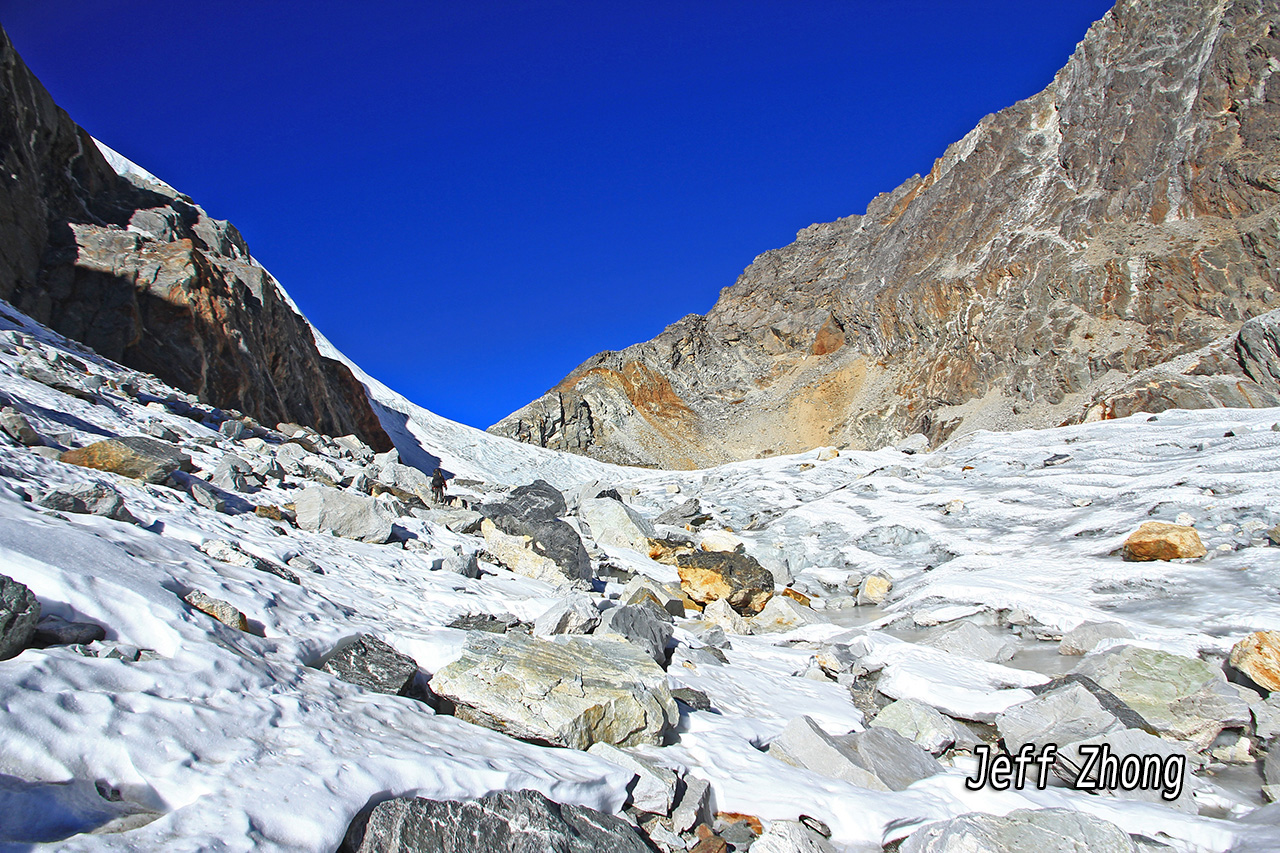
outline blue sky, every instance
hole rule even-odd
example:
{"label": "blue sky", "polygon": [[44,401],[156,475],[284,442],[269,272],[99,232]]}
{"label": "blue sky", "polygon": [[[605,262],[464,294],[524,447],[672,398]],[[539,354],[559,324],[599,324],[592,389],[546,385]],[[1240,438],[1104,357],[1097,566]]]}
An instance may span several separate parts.
{"label": "blue sky", "polygon": [[317,327],[363,368],[414,401],[451,418],[483,428],[542,394],[588,356],[650,338],[686,313],[705,312],[758,253],[787,244],[802,226],[864,211],[869,199],[920,172],[982,117],[1044,88],[1109,0],[949,2],[851,0],[417,3],[247,2],[196,4],[134,0],[0,0],[0,23],[58,103],[91,133],[240,228],[255,255],[278,277]]}

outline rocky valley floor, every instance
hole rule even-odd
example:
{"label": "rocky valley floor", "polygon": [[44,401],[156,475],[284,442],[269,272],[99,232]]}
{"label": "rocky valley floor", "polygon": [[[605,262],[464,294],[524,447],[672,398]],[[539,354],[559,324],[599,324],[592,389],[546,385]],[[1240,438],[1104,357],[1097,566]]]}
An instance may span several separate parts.
{"label": "rocky valley floor", "polygon": [[[1051,430],[966,435],[932,452],[824,450],[691,472],[628,469],[531,448],[435,419],[364,377],[399,451],[376,456],[357,440],[251,423],[97,356],[0,306],[0,689],[0,850],[376,850],[383,834],[488,827],[496,849],[523,849],[492,827],[543,825],[570,850],[945,851],[959,850],[1256,851],[1280,849],[1280,758],[1267,755],[1280,729],[1280,700],[1267,696],[1266,634],[1256,655],[1229,654],[1243,637],[1280,626],[1280,410],[1173,411]],[[966,788],[988,750],[1051,744],[1078,766],[1091,743],[1124,755],[1155,755],[1177,771],[1142,790],[1074,790],[1066,762],[1046,787]],[[1202,542],[1202,556],[1140,562],[1129,536],[1150,521],[1185,554]],[[433,503],[423,466],[436,459],[453,474],[447,507]]]}

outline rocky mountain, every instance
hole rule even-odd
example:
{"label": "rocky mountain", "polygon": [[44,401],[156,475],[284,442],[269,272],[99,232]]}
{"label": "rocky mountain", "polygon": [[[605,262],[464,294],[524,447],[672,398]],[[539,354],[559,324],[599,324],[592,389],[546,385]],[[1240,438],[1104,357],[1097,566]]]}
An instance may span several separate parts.
{"label": "rocky mountain", "polygon": [[234,225],[213,219],[188,198],[97,143],[55,104],[0,30],[0,296],[51,328],[86,344],[108,358],[155,375],[208,403],[242,411],[266,423],[297,422],[334,435],[356,434],[380,451],[392,447],[360,384],[344,364],[320,354],[310,328],[269,273],[255,261]]}
{"label": "rocky mountain", "polygon": [[976,429],[1039,427],[1177,408],[1280,404],[1280,315],[1261,316],[1280,305],[1280,76],[1280,5],[1274,0],[1121,0],[1090,32],[1044,91],[985,119],[937,160],[931,170],[870,201],[864,214],[802,229],[791,245],[759,255],[705,316],[688,315],[648,342],[593,356],[542,397],[489,429],[523,441],[623,463],[689,467],[829,445],[876,447],[921,432],[933,443]]}

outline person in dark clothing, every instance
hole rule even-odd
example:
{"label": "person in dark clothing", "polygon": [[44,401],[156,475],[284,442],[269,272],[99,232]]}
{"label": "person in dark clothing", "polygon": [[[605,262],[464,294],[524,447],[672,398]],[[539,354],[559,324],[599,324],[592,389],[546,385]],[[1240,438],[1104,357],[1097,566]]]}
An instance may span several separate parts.
{"label": "person in dark clothing", "polygon": [[441,469],[437,467],[434,472],[431,479],[431,491],[434,502],[439,503],[444,503],[444,497],[446,482],[446,477]]}

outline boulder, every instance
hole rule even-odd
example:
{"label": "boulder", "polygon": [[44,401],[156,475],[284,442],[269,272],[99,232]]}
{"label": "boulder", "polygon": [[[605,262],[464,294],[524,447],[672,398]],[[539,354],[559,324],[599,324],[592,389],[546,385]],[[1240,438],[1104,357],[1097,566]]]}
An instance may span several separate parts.
{"label": "boulder", "polygon": [[[250,488],[250,478],[256,477],[253,467],[248,461],[233,453],[228,453],[222,457],[215,469],[210,483],[227,491],[247,492]],[[226,423],[239,423],[233,420]]]}
{"label": "boulder", "polygon": [[698,545],[703,551],[712,552],[730,552],[745,553],[746,543],[741,538],[726,530],[718,529],[704,532],[698,539]]}
{"label": "boulder", "polygon": [[176,473],[170,483],[184,488],[196,504],[215,512],[226,512],[227,508],[226,501],[218,491],[200,478],[193,476]]}
{"label": "boulder", "polygon": [[678,778],[675,772],[643,757],[606,743],[595,743],[587,751],[591,754],[617,765],[635,774],[636,778],[629,788],[629,805],[640,811],[666,816],[671,813],[678,783]]}
{"label": "boulder", "polygon": [[687,614],[683,599],[678,593],[678,589],[674,590],[659,582],[639,574],[626,583],[619,597],[620,605],[637,604],[643,601],[650,601],[663,609],[673,617],[682,618]]}
{"label": "boulder", "polygon": [[214,618],[224,624],[242,631],[248,631],[249,627],[246,616],[231,604],[223,600],[212,597],[200,590],[196,589],[188,593],[183,600],[193,608]]}
{"label": "boulder", "polygon": [[710,798],[711,790],[710,783],[697,777],[687,776],[684,781],[684,786],[678,800],[671,813],[672,830],[677,833],[687,833],[700,824],[710,824],[712,819],[710,807]]}
{"label": "boulder", "polygon": [[694,553],[696,549],[692,543],[677,539],[669,537],[649,540],[647,553],[650,558],[658,562],[668,565],[675,566],[679,556]]}
{"label": "boulder", "polygon": [[1025,743],[1034,743],[1041,746],[1048,743],[1063,744],[1086,739],[1125,727],[1118,719],[1104,708],[1093,694],[1079,683],[1066,683],[1060,687],[1008,708],[996,718],[996,726],[1011,753],[1016,753]]}
{"label": "boulder", "polygon": [[523,523],[513,517],[503,517],[499,519],[484,518],[481,523],[481,530],[487,550],[504,565],[517,574],[558,585],[590,577],[590,559],[577,533],[565,522],[557,520],[541,523]]}
{"label": "boulder", "polygon": [[271,561],[246,553],[231,543],[221,540],[207,540],[199,546],[201,551],[216,560],[244,568],[248,568],[274,575],[291,583],[300,584],[300,578],[291,570]]}
{"label": "boulder", "polygon": [[1114,824],[1083,812],[1065,809],[1048,808],[1044,809],[1019,809],[1002,816],[974,813],[927,825],[907,838],[899,848],[900,853],[1083,853],[1137,853],[1137,849],[1128,834]]}
{"label": "boulder", "polygon": [[367,472],[376,483],[402,499],[415,498],[426,506],[431,504],[431,478],[418,469],[395,462],[389,461],[379,466],[370,466]]}
{"label": "boulder", "polygon": [[876,774],[865,768],[849,748],[825,732],[808,716],[799,716],[790,721],[784,730],[769,745],[768,754],[788,764],[872,790],[885,791],[891,790]]}
{"label": "boulder", "polygon": [[519,634],[493,635],[473,632],[467,639],[460,658],[435,673],[430,685],[433,691],[453,704],[456,717],[520,738],[583,750],[598,742],[627,746],[645,743],[660,744],[679,717],[664,672],[646,652],[631,644],[601,638],[560,635],[548,641]]}
{"label": "boulder", "polygon": [[1250,718],[1248,706],[1226,680],[1221,669],[1196,658],[1185,657],[1164,651],[1130,646],[1124,646],[1086,656],[1072,672],[1088,677],[1099,686],[1113,694],[1139,714],[1161,734],[1190,743],[1197,749],[1207,748],[1223,728],[1248,725]]}
{"label": "boulder", "polygon": [[499,791],[471,801],[438,801],[419,798],[387,799],[361,812],[350,825],[338,853],[546,853],[599,853],[650,853],[650,848],[634,828],[621,818],[581,806],[555,803],[534,790]]}
{"label": "boulder", "polygon": [[707,605],[702,612],[703,621],[719,628],[726,634],[747,635],[752,632],[751,622],[735,611],[725,599],[719,599]]}
{"label": "boulder", "polygon": [[870,726],[891,729],[932,754],[940,754],[957,742],[956,723],[932,707],[910,699],[899,699],[880,710],[871,722]]}
{"label": "boulder", "polygon": [[500,501],[484,504],[480,510],[486,517],[495,518],[502,516],[511,516],[526,522],[550,522],[565,515],[568,509],[563,496],[554,486],[540,479],[530,484],[518,487],[506,495]]}
{"label": "boulder", "polygon": [[[1105,795],[1119,799],[1160,804],[1191,815],[1197,814],[1197,806],[1193,796],[1192,771],[1196,763],[1183,746],[1145,732],[1131,729],[1122,729],[1074,742],[1059,742],[1060,755],[1072,762],[1076,769],[1083,769],[1085,761],[1081,746],[1106,744],[1111,754],[1122,760],[1127,756],[1160,756],[1161,760],[1176,756],[1182,763],[1183,773],[1176,786],[1180,789],[1178,797],[1173,800],[1163,800],[1162,791],[1169,790],[1172,794],[1173,786],[1165,788],[1169,781],[1163,777],[1164,767],[1155,786],[1126,789],[1120,785],[1104,788]],[[1095,782],[1099,779],[1092,771],[1085,780]],[[1072,770],[1068,775],[1068,783],[1074,782]]]}
{"label": "boulder", "polygon": [[236,440],[242,437],[246,431],[245,423],[235,419],[229,419],[222,422],[219,426],[218,430],[221,435],[230,440]]}
{"label": "boulder", "polygon": [[320,662],[318,668],[347,682],[375,692],[393,695],[415,697],[420,694],[415,685],[418,667],[416,662],[373,635],[361,634],[353,641],[333,651]]}
{"label": "boulder", "polygon": [[672,616],[663,609],[650,602],[614,607],[604,612],[593,634],[604,637],[617,636],[640,647],[661,666],[666,663],[666,647],[674,632]]}
{"label": "boulder", "polygon": [[752,843],[750,849],[756,853],[832,853],[833,848],[826,838],[799,821],[785,820],[774,820],[757,840]]}
{"label": "boulder", "polygon": [[785,595],[776,595],[770,598],[762,610],[750,619],[750,631],[755,634],[790,631],[808,625],[827,622],[828,620],[805,605]]}
{"label": "boulder", "polygon": [[24,446],[42,446],[46,443],[43,438],[31,425],[27,418],[11,407],[6,406],[0,412],[0,429]]}
{"label": "boulder", "polygon": [[1280,735],[1280,693],[1273,693],[1264,700],[1254,703],[1250,707],[1254,720],[1254,731],[1259,740],[1269,740]]}
{"label": "boulder", "polygon": [[884,602],[892,588],[892,581],[885,577],[878,575],[869,575],[861,581],[856,598],[856,605],[877,605]]}
{"label": "boulder", "polygon": [[372,498],[319,485],[313,485],[299,491],[294,500],[297,524],[302,530],[327,532],[340,537],[373,543],[385,543],[391,539],[393,522]]}
{"label": "boulder", "polygon": [[773,576],[750,556],[730,552],[697,552],[676,558],[683,591],[694,601],[704,606],[716,600],[724,600],[741,614],[752,615],[761,611],[773,594],[775,586]]}
{"label": "boulder", "polygon": [[989,662],[1003,662],[1011,659],[1017,648],[1016,644],[1011,638],[1001,639],[984,630],[971,622],[961,620],[938,628],[921,641],[921,644],[942,650],[960,657]]}
{"label": "boulder", "polygon": [[1086,622],[1065,633],[1060,641],[1058,650],[1060,655],[1075,656],[1089,654],[1104,639],[1118,638],[1123,639],[1132,639],[1132,633],[1122,624],[1114,622]]}
{"label": "boulder", "polygon": [[483,516],[477,511],[465,509],[442,509],[431,512],[430,520],[443,524],[446,528],[453,532],[466,535],[479,533]]}
{"label": "boulder", "polygon": [[838,448],[827,446],[819,449],[816,459],[821,462],[830,461],[839,458],[840,454]]}
{"label": "boulder", "polygon": [[665,524],[677,527],[696,526],[709,520],[710,516],[703,512],[698,498],[694,497],[687,500],[677,506],[664,511],[656,517],[655,522],[659,524]]}
{"label": "boulder", "polygon": [[105,639],[106,633],[103,626],[93,623],[69,621],[53,614],[48,614],[41,617],[37,623],[32,646],[41,648],[60,645],[84,645]]}
{"label": "boulder", "polygon": [[533,626],[533,636],[538,637],[546,637],[558,634],[588,634],[600,623],[600,613],[590,597],[584,594],[574,594],[558,602],[536,619]]}
{"label": "boulder", "polygon": [[581,501],[578,515],[590,527],[591,535],[599,545],[627,549],[647,554],[649,539],[656,535],[652,524],[637,512],[619,501],[606,498],[592,498]]}
{"label": "boulder", "polygon": [[1241,327],[1235,339],[1235,351],[1241,366],[1249,377],[1265,388],[1280,388],[1280,308],[1249,319]]}
{"label": "boulder", "polygon": [[1190,526],[1153,521],[1144,523],[1127,538],[1123,546],[1123,558],[1129,561],[1148,561],[1203,557],[1207,552],[1195,528]]}
{"label": "boulder", "polygon": [[367,444],[354,434],[336,437],[334,441],[344,455],[359,463],[367,463],[374,458],[374,452]]}
{"label": "boulder", "polygon": [[861,767],[872,773],[892,790],[901,791],[917,781],[944,772],[944,767],[926,751],[895,731],[882,727],[873,727],[861,732],[848,734],[835,739]]}
{"label": "boulder", "polygon": [[103,483],[74,483],[69,485],[54,487],[37,501],[38,505],[56,511],[97,515],[128,523],[136,523],[137,519],[127,510],[122,494],[111,486]]}
{"label": "boulder", "polygon": [[0,573],[0,660],[12,658],[30,645],[34,637],[40,616],[40,605],[34,594],[23,584]]}
{"label": "boulder", "polygon": [[191,458],[168,443],[141,435],[100,441],[81,448],[69,450],[61,454],[61,461],[82,467],[106,471],[155,484],[163,483],[176,471],[192,471]]}
{"label": "boulder", "polygon": [[1247,677],[1260,688],[1269,692],[1280,690],[1280,631],[1259,631],[1250,634],[1236,643],[1231,650],[1228,663]]}

